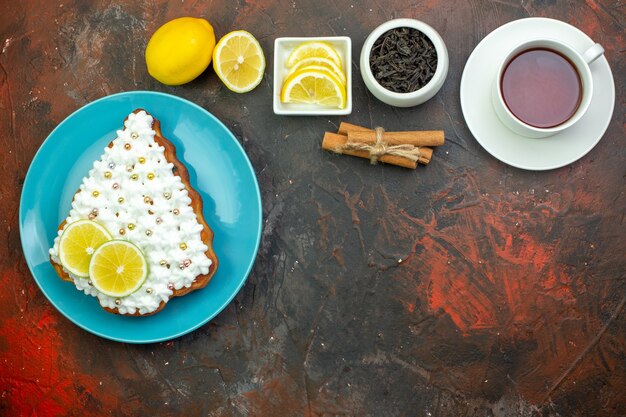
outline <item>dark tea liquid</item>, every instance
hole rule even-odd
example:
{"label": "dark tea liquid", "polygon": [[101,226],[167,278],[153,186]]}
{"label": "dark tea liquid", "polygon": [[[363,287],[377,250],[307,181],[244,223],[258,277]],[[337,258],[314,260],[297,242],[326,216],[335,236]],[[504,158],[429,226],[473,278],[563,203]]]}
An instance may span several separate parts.
{"label": "dark tea liquid", "polygon": [[580,105],[582,97],[582,86],[580,77],[574,65],[565,57],[559,53],[549,49],[538,48],[524,51],[515,56],[506,66],[501,79],[501,89],[504,101],[513,115],[526,124],[539,128],[548,128],[555,127],[564,123],[574,115]]}

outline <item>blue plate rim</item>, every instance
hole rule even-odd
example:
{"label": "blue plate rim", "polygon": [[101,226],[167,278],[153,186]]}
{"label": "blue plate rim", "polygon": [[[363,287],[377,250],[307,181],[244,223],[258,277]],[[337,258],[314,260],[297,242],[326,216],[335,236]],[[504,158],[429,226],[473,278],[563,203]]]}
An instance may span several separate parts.
{"label": "blue plate rim", "polygon": [[[262,197],[255,171],[243,147],[230,130],[215,116],[199,105],[181,97],[166,93],[144,90],[134,90],[117,93],[99,98],[78,108],[60,122],[48,135],[39,147],[29,165],[20,195],[19,214],[18,219],[22,251],[32,278],[50,303],[54,306],[57,311],[78,327],[86,331],[102,338],[118,342],[136,344],[142,344],[157,343],[175,339],[191,332],[201,327],[217,316],[226,306],[230,304],[246,282],[256,260],[260,246],[262,235],[263,216],[262,209]],[[29,187],[30,182],[34,181],[31,174],[31,169],[37,160],[43,157],[44,149],[49,145],[51,138],[61,127],[80,112],[89,107],[96,105],[101,102],[124,96],[132,96],[139,94],[160,96],[193,106],[224,128],[243,155],[248,167],[251,171],[257,197],[257,207],[259,215],[255,248],[244,275],[236,289],[216,310],[205,319],[185,330],[164,337],[140,340],[114,336],[96,331],[77,321],[61,309],[40,283],[34,272],[34,266],[26,254],[24,243],[24,232],[23,228],[24,220],[23,203],[24,193]]]}

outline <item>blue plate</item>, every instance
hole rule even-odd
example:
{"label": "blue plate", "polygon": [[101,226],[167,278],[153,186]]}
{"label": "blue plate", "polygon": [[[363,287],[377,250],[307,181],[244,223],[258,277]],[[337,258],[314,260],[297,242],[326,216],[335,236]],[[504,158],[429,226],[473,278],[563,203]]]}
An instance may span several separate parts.
{"label": "blue plate", "polygon": [[[243,149],[233,135],[218,119],[202,108],[181,98],[161,93],[139,91],[122,93],[102,98],[79,109],[58,125],[44,142],[31,163],[22,191],[19,216],[20,234],[26,261],[35,280],[50,302],[67,318],[85,330],[108,339],[132,343],[151,343],[175,338],[202,326],[218,314],[234,297],[244,283],[253,265],[260,242],[262,222],[261,196],[253,168]],[[178,157],[189,169],[191,185],[201,194],[204,204],[204,216],[215,234],[214,248],[220,263],[217,272],[205,288],[171,300],[160,313],[148,317],[126,317],[105,312],[100,306],[98,300],[77,290],[73,284],[60,280],[49,261],[48,253],[60,223],[68,215],[73,195],[95,160],[99,158],[108,142],[115,138],[126,116],[136,108],[143,108],[160,120],[163,133],[176,147]]]}

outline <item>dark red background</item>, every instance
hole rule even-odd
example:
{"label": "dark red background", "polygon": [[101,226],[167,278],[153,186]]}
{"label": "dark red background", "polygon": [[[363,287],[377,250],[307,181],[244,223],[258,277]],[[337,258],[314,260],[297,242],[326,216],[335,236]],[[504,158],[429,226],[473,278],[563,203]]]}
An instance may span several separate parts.
{"label": "dark red background", "polygon": [[[49,1],[4,1],[0,5],[0,223],[6,232],[0,250],[0,414],[10,416],[84,415],[291,416],[626,416],[626,257],[626,147],[624,115],[626,6],[614,0],[560,1],[298,1]],[[137,346],[105,341],[74,326],[50,305],[31,278],[22,254],[17,223],[20,188],[36,150],[55,125],[82,105],[107,94],[138,89],[163,91],[190,99],[217,115],[240,138],[257,172],[263,194],[265,229],[257,264],[240,294],[215,320],[191,334],[167,343]],[[587,156],[569,166],[549,172],[528,172],[508,167],[488,155],[470,135],[460,111],[459,86],[463,65],[474,47],[489,32],[508,21],[529,16],[554,17],[577,26],[605,48],[616,82],[617,102],[612,122],[602,141]],[[207,17],[219,36],[235,29],[248,29],[259,38],[269,63],[264,81],[254,92],[240,96],[226,90],[211,69],[189,85],[166,88],[147,75],[142,54],[149,37],[164,21],[184,15]],[[441,92],[426,104],[410,109],[394,109],[379,102],[366,91],[355,63],[366,35],[377,25],[395,16],[424,19],[441,33],[450,51],[450,74]],[[353,41],[354,112],[350,117],[287,118],[271,114],[273,39],[278,36],[349,35]],[[447,141],[428,166],[413,172],[392,167],[370,166],[365,161],[323,153],[319,146],[324,130],[334,130],[341,120],[393,129],[445,129]]]}

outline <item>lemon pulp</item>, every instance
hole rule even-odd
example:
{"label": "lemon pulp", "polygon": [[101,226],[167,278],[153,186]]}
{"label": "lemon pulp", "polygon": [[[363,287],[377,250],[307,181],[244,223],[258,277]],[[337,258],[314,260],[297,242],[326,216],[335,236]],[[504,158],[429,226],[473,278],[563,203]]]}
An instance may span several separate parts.
{"label": "lemon pulp", "polygon": [[333,72],[341,82],[345,85],[347,81],[344,71],[331,60],[327,58],[313,57],[309,58],[306,58],[299,61],[293,66],[289,70],[286,77],[287,78],[292,74],[300,70],[307,69],[315,69],[321,67],[323,67]]}
{"label": "lemon pulp", "polygon": [[90,261],[95,251],[103,244],[112,238],[110,234],[103,226],[96,222],[84,219],[73,222],[65,226],[59,242],[59,259],[62,266],[69,272],[78,277],[87,277],[88,275]]}
{"label": "lemon pulp", "polygon": [[334,62],[338,67],[342,68],[342,61],[336,49],[329,43],[321,41],[313,41],[309,42],[305,42],[297,46],[290,54],[286,62],[286,66],[290,68],[303,59],[315,57],[320,58],[327,58]]}
{"label": "lemon pulp", "polygon": [[330,70],[320,69],[304,69],[293,74],[286,79],[281,92],[281,101],[287,103],[307,103],[330,107],[344,108],[346,104],[346,88],[334,74]]}
{"label": "lemon pulp", "polygon": [[89,276],[94,287],[101,292],[107,295],[115,297],[123,297],[132,294],[141,287],[148,274],[148,265],[145,257],[140,249],[135,245],[130,242],[123,240],[111,240],[98,248],[93,255],[89,267]]}
{"label": "lemon pulp", "polygon": [[219,40],[213,52],[213,66],[216,73],[226,87],[235,92],[242,93],[250,91],[256,87],[262,79],[265,68],[265,59],[262,48],[259,43],[253,35],[246,31],[238,30],[227,34]]}

